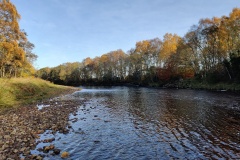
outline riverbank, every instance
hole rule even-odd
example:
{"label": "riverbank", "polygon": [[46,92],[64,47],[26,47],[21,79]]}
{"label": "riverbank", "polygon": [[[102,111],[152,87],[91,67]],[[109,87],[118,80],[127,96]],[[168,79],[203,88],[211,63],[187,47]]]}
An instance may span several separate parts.
{"label": "riverbank", "polygon": [[[57,132],[65,134],[67,133],[71,127],[69,123],[69,114],[76,112],[80,105],[84,103],[85,99],[78,99],[73,96],[69,94],[70,95],[60,96],[41,103],[37,105],[32,105],[21,107],[16,108],[4,113],[0,115],[0,159],[36,159],[40,160],[44,158],[44,155],[35,155],[30,152],[35,149],[38,143],[50,143],[56,139],[46,139],[36,142],[40,135],[49,129],[53,135]],[[52,145],[47,145],[42,148],[37,148],[45,153],[48,152],[52,152],[52,155],[58,156],[57,159],[60,159],[60,154],[65,153]]]}
{"label": "riverbank", "polygon": [[9,79],[0,79],[0,111],[2,111],[11,108],[16,108],[20,106],[28,104],[32,104],[45,99],[58,96],[58,95],[65,94],[78,90],[77,88],[65,86],[57,85],[54,84],[44,80],[36,78],[13,78]]}
{"label": "riverbank", "polygon": [[209,83],[205,81],[199,81],[192,79],[184,79],[186,80],[180,79],[182,80],[174,80],[167,82],[157,82],[147,83],[143,84],[139,82],[140,83],[134,83],[124,82],[120,83],[110,82],[106,83],[102,82],[103,83],[98,82],[84,83],[84,82],[80,85],[87,86],[107,86],[105,87],[118,86],[137,87],[143,87],[160,88],[187,89],[203,90],[218,91],[219,91],[240,92],[240,84],[238,83],[228,82],[230,83],[225,82],[213,83]]}
{"label": "riverbank", "polygon": [[[180,80],[171,82],[168,83],[163,85],[162,87],[165,88],[173,88],[190,89],[203,90],[220,91],[240,92],[240,84],[234,83],[212,83],[202,82],[191,80]],[[153,87],[155,87],[154,85]]]}
{"label": "riverbank", "polygon": [[[43,159],[43,156],[31,154],[31,150],[35,148],[38,143],[36,140],[39,136],[41,134],[47,130],[52,130],[53,133],[57,132],[66,133],[68,132],[68,123],[69,114],[77,110],[78,106],[82,104],[84,100],[77,100],[70,96],[65,96],[78,90],[78,88],[56,85],[47,81],[35,78],[12,78],[10,79],[0,79],[0,159],[21,159],[21,157],[25,157],[27,159]],[[37,104],[43,107],[46,102],[49,107],[39,109]],[[62,151],[56,150],[55,154]],[[52,151],[55,146],[51,146]]]}

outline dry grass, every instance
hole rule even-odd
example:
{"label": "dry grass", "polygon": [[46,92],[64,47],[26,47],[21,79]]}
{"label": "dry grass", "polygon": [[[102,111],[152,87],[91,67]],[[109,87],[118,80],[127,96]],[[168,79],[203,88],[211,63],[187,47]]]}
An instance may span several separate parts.
{"label": "dry grass", "polygon": [[76,90],[76,88],[64,86],[56,85],[46,81],[36,78],[12,78],[10,79],[0,79],[0,108],[6,108],[19,106],[25,104],[33,103],[37,101],[41,100],[55,96],[71,91]]}

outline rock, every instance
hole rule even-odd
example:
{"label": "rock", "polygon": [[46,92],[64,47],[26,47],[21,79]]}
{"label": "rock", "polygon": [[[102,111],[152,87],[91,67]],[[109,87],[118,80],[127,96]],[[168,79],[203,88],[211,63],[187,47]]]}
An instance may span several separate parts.
{"label": "rock", "polygon": [[94,143],[100,143],[100,141],[99,140],[95,140]]}
{"label": "rock", "polygon": [[4,149],[9,148],[9,145],[6,144],[2,146],[2,150],[6,150]]}
{"label": "rock", "polygon": [[68,129],[64,129],[63,132],[63,134],[65,134],[69,133],[69,130]]}
{"label": "rock", "polygon": [[51,148],[48,146],[44,146],[43,148],[43,152],[46,153],[48,153],[49,152]]}
{"label": "rock", "polygon": [[[77,109],[83,104],[83,100],[72,101],[67,99],[65,100],[59,99],[55,99],[43,105],[49,105],[41,110],[36,107],[29,106],[16,108],[9,111],[1,115],[0,116],[0,160],[9,158],[10,159],[21,159],[20,154],[26,158],[23,159],[31,159],[31,157],[39,160],[43,159],[44,155],[48,156],[47,154],[41,155],[35,155],[33,157],[30,151],[31,150],[35,149],[37,144],[43,142],[42,140],[36,140],[41,136],[39,135],[46,132],[46,134],[54,134],[61,130],[60,132],[67,134],[71,128],[70,124],[68,124],[69,116],[71,113],[76,117]],[[60,150],[56,149],[54,145],[46,146],[36,150],[40,151],[48,152],[52,150],[51,153],[60,154]],[[43,141],[49,143],[56,139],[53,138]],[[72,121],[77,121],[78,119],[76,118]],[[47,131],[47,130],[51,129],[53,131]],[[55,149],[55,153],[53,151]]]}
{"label": "rock", "polygon": [[70,121],[72,121],[72,123],[74,123],[78,121],[78,118],[74,118]]}
{"label": "rock", "polygon": [[31,156],[32,159],[36,159],[37,157],[38,156],[34,154],[32,155]]}
{"label": "rock", "polygon": [[40,156],[38,156],[37,155],[36,160],[42,160],[44,159]]}
{"label": "rock", "polygon": [[49,138],[51,139],[47,139],[43,140],[43,143],[49,143],[55,140],[55,138]]}
{"label": "rock", "polygon": [[59,149],[53,149],[53,153],[56,155],[59,155],[61,150]]}
{"label": "rock", "polygon": [[17,149],[13,149],[15,150],[13,151],[15,154],[19,152]]}
{"label": "rock", "polygon": [[23,155],[25,156],[30,154],[30,151],[28,150],[26,151],[24,151]]}
{"label": "rock", "polygon": [[43,134],[44,132],[44,130],[39,130],[38,129],[37,134]]}
{"label": "rock", "polygon": [[11,138],[10,135],[4,135],[4,139],[10,139]]}
{"label": "rock", "polygon": [[51,144],[49,147],[51,151],[52,150],[56,147],[55,146]]}
{"label": "rock", "polygon": [[37,151],[42,152],[43,152],[43,148],[38,148]]}
{"label": "rock", "polygon": [[65,158],[69,157],[69,153],[65,151],[63,153],[62,151],[61,158]]}
{"label": "rock", "polygon": [[24,152],[26,149],[26,147],[24,147],[20,149],[20,152]]}

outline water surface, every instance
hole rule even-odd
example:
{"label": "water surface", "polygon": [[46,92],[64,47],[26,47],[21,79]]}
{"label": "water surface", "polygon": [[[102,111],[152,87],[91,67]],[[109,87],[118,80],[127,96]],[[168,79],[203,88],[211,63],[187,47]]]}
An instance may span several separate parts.
{"label": "water surface", "polygon": [[[87,103],[80,107],[78,113],[70,116],[72,128],[70,133],[66,135],[57,134],[54,143],[57,147],[70,153],[70,159],[162,159],[240,159],[240,96],[223,92],[214,92],[190,90],[159,89],[143,88],[113,87],[109,88],[94,87],[90,88],[84,88],[73,95],[80,98],[86,98],[90,99]],[[56,157],[49,157],[48,159],[56,159]],[[49,134],[44,134],[43,137]]]}

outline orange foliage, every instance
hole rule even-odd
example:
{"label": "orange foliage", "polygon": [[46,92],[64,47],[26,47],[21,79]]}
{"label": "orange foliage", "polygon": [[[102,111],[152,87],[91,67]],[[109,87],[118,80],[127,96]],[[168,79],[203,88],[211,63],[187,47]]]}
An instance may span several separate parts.
{"label": "orange foliage", "polygon": [[157,71],[157,75],[159,80],[166,81],[170,80],[171,76],[171,73],[169,69],[162,68],[158,68]]}

